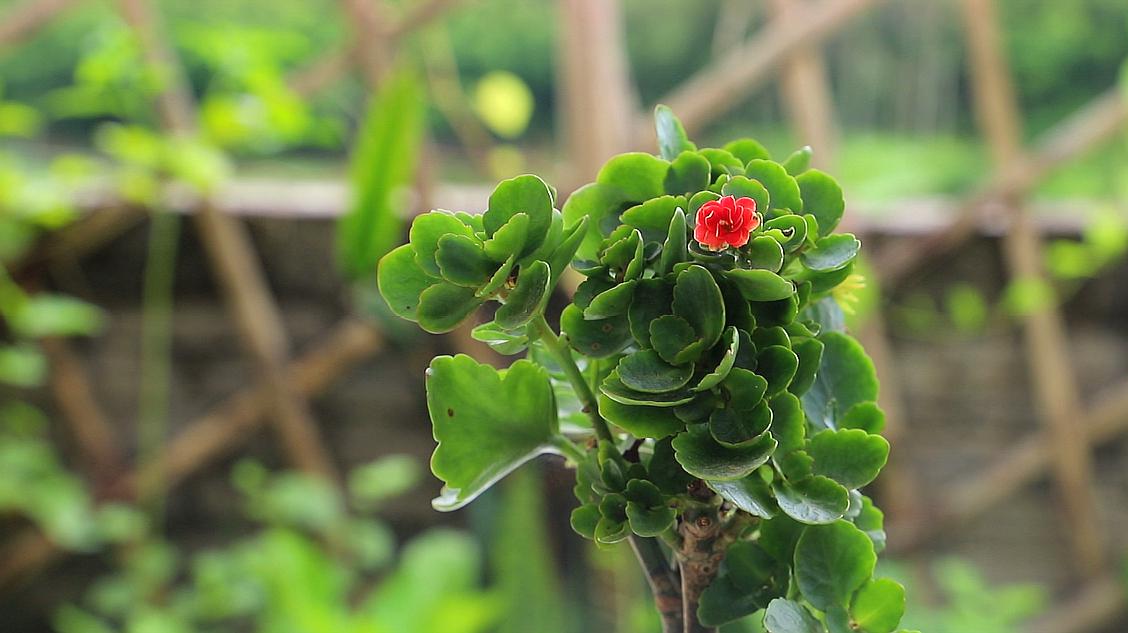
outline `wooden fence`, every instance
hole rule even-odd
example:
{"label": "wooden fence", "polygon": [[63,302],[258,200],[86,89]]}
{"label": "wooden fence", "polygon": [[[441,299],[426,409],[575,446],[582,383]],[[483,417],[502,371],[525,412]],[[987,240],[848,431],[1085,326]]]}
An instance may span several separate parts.
{"label": "wooden fence", "polygon": [[[190,474],[239,447],[264,427],[270,427],[293,466],[338,482],[341,477],[322,440],[308,403],[339,377],[383,348],[381,335],[370,323],[352,317],[342,322],[319,344],[298,354],[292,347],[241,218],[232,212],[231,199],[190,199],[187,204],[240,336],[255,379],[182,430],[145,463],[127,464],[79,357],[63,339],[42,341],[51,366],[50,386],[99,499],[140,499],[167,492]],[[1079,583],[1074,596],[1032,627],[1038,633],[1085,633],[1124,616],[1128,606],[1099,525],[1092,483],[1091,449],[1128,433],[1128,380],[1087,407],[1080,400],[1060,310],[1051,304],[1025,317],[1022,326],[1031,392],[1036,395],[1040,423],[986,469],[942,490],[920,490],[910,465],[894,460],[883,482],[894,550],[916,548],[1047,475],[1055,483],[1064,511],[1051,515],[1068,537]],[[976,192],[954,205],[950,220],[893,241],[875,255],[884,287],[894,289],[909,282],[977,232],[986,212],[1004,209],[1008,224],[1004,239],[1007,268],[1012,279],[1042,279],[1042,223],[1031,221],[1029,193],[1045,176],[1087,152],[1125,126],[1128,108],[1116,87],[1075,112],[1026,147],[1022,143],[1022,122],[1000,36],[994,0],[960,0],[977,119],[994,161],[992,174]],[[770,0],[771,22],[659,100],[677,111],[690,131],[700,129],[766,82],[778,80],[787,113],[801,141],[818,147],[823,167],[833,164],[837,132],[821,45],[858,15],[878,8],[879,0]],[[587,180],[612,153],[654,145],[648,107],[639,107],[629,86],[620,10],[613,0],[558,0],[563,131],[571,159],[567,185]],[[353,29],[350,40],[292,76],[290,85],[301,95],[313,94],[352,71],[373,85],[382,80],[401,40],[461,4],[458,0],[420,0],[400,14],[379,0],[340,0]],[[169,79],[153,104],[169,134],[192,134],[197,120],[193,99],[151,0],[118,0],[120,13],[136,34],[147,64]],[[96,196],[92,213],[49,239],[25,264],[30,271],[51,258],[80,258],[147,217],[150,212]],[[66,553],[37,531],[29,529],[0,550],[0,588],[27,578]],[[879,314],[860,335],[877,361],[893,444],[906,434],[896,371]],[[76,4],[79,0],[28,0],[0,19],[0,48],[18,43]],[[269,209],[271,198],[243,191],[242,206]],[[456,346],[480,355],[486,352],[462,331],[453,334]],[[341,192],[321,192],[318,210],[341,202]],[[470,143],[485,136],[471,130],[459,136]],[[440,107],[458,129],[457,112]]]}

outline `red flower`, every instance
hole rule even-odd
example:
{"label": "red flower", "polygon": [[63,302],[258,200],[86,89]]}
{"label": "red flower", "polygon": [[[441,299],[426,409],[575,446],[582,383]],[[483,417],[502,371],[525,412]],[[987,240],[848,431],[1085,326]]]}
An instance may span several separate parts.
{"label": "red flower", "polygon": [[710,200],[697,211],[694,238],[709,250],[719,251],[731,246],[738,248],[748,243],[750,232],[759,226],[760,220],[756,213],[756,204],[754,199],[743,197],[738,199],[733,196],[727,196],[717,200]]}

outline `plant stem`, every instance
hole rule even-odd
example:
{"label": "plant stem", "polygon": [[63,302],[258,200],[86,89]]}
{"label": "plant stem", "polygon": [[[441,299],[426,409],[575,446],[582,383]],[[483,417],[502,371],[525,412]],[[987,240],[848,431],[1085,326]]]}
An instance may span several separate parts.
{"label": "plant stem", "polygon": [[[679,574],[671,568],[658,542],[652,538],[644,538],[633,535],[628,540],[646,576],[663,623],[663,633],[685,633],[682,590]],[[613,436],[606,421],[600,415],[593,389],[575,362],[566,342],[554,332],[542,315],[538,315],[532,322],[542,341],[564,372],[591,420],[596,434],[600,441],[613,442]],[[554,443],[568,456],[575,459],[576,446],[564,437]]]}
{"label": "plant stem", "polygon": [[562,435],[558,435],[552,438],[552,445],[558,449],[565,456],[578,464],[585,460],[585,454],[583,450],[569,439]]}
{"label": "plant stem", "polygon": [[629,539],[630,545],[644,572],[654,597],[656,607],[660,615],[664,633],[684,633],[681,588],[681,583],[678,572],[671,568],[658,542],[654,539],[632,535]]}
{"label": "plant stem", "polygon": [[583,406],[583,410],[591,419],[596,436],[602,441],[613,441],[613,437],[606,422],[599,413],[596,397],[581,371],[576,364],[566,343],[553,330],[542,315],[538,315],[532,322],[533,327],[538,331],[541,340],[563,370]]}

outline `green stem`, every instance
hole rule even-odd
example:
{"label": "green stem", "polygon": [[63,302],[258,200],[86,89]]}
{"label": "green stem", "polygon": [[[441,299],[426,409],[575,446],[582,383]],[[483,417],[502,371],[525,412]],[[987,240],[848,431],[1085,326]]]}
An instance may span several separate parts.
{"label": "green stem", "polygon": [[565,436],[557,435],[552,438],[551,442],[554,447],[560,450],[562,454],[578,464],[584,461],[586,456],[583,450]]}
{"label": "green stem", "polygon": [[539,334],[541,340],[563,370],[582,404],[585,412],[591,419],[596,435],[600,440],[613,441],[613,437],[606,422],[599,413],[597,400],[592,390],[581,371],[576,364],[566,343],[552,330],[543,315],[539,315],[533,320],[532,324]]}

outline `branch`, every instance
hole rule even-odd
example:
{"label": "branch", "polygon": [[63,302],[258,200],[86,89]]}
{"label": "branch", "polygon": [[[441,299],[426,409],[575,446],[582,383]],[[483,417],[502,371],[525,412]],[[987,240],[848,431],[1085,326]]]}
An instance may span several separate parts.
{"label": "branch", "polygon": [[[802,49],[817,45],[833,35],[851,19],[881,0],[824,0],[800,20],[774,20],[757,35],[745,44],[736,48],[723,58],[714,62],[697,73],[658,101],[671,107],[690,133],[698,130],[739,103],[754,87],[774,74],[783,62]],[[653,146],[654,131],[649,113],[638,122],[634,138],[634,146]]]}
{"label": "branch", "polygon": [[[1049,466],[1056,447],[1046,432],[1040,430],[1030,435],[997,459],[993,459],[990,466],[980,473],[941,491],[935,512],[924,525],[890,531],[890,549],[900,553],[923,545],[926,540],[947,532],[949,528],[966,522],[997,506],[1000,502],[1045,473]],[[1128,432],[1128,380],[1106,391],[1078,424],[1084,440],[1094,447],[1110,442]]]}
{"label": "branch", "polygon": [[96,399],[85,368],[66,341],[58,338],[47,338],[39,341],[51,366],[50,379],[50,388],[77,445],[91,480],[97,481],[103,477],[119,475],[123,463],[122,456],[116,445],[114,434],[100,405]]}
{"label": "branch", "polygon": [[[349,47],[332,51],[292,74],[288,82],[291,89],[301,96],[308,97],[319,92],[339,79],[348,71],[352,64],[351,57],[355,54],[357,43],[355,42]],[[392,47],[405,37],[443,15],[458,4],[467,0],[427,0],[412,6],[402,18],[389,27],[379,27],[378,37]]]}
{"label": "branch", "polygon": [[1088,633],[1105,630],[1128,611],[1128,597],[1123,580],[1115,576],[1105,576],[1088,582],[1072,600],[1061,606],[1056,607],[1047,615],[1031,623],[1027,629],[1028,633]]}
{"label": "branch", "polygon": [[[198,469],[243,444],[266,422],[270,407],[269,393],[261,385],[238,392],[209,412],[187,424],[185,430],[164,446],[160,455],[107,487],[107,498],[134,499],[147,494],[169,491]],[[334,381],[360,361],[378,352],[383,341],[372,325],[350,318],[336,326],[325,341],[288,365],[287,372],[290,391],[309,399],[321,393]],[[67,553],[37,530],[29,528],[13,539],[0,555],[0,589],[8,587]]]}
{"label": "branch", "polygon": [[28,0],[19,6],[8,11],[6,15],[0,18],[0,46],[16,44],[29,37],[65,10],[78,3],[78,0]]}
{"label": "branch", "polygon": [[656,539],[639,537],[632,534],[628,539],[632,549],[645,575],[663,624],[663,633],[684,633],[684,627],[680,577],[677,571],[672,568]]}
{"label": "branch", "polygon": [[1128,119],[1128,107],[1120,90],[1115,87],[1092,101],[1042,135],[1028,154],[1019,157],[996,172],[990,181],[960,206],[947,226],[924,240],[892,245],[877,253],[874,270],[878,271],[885,286],[891,289],[903,284],[940,256],[954,249],[975,234],[982,220],[983,212],[999,200],[1025,196],[1049,174],[1075,158],[1089,151],[1123,127]]}

